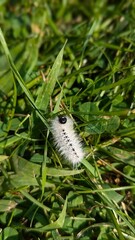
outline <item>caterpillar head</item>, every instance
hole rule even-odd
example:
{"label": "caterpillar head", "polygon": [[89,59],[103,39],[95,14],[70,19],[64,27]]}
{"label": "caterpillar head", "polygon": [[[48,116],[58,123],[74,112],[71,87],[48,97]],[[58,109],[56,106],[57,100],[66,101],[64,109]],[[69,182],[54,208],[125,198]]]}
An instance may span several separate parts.
{"label": "caterpillar head", "polygon": [[60,116],[56,116],[52,121],[51,126],[52,131],[56,132],[56,131],[60,132],[62,128],[63,129],[66,129],[64,130],[69,131],[73,129],[73,122],[71,118],[65,115],[58,115]]}
{"label": "caterpillar head", "polygon": [[62,124],[66,124],[67,120],[67,116],[58,116],[59,123]]}
{"label": "caterpillar head", "polygon": [[57,117],[57,122],[58,120],[59,125],[61,125],[61,127],[65,127],[63,128],[70,126],[68,127],[73,127],[73,122],[71,118],[65,115],[61,115]]}

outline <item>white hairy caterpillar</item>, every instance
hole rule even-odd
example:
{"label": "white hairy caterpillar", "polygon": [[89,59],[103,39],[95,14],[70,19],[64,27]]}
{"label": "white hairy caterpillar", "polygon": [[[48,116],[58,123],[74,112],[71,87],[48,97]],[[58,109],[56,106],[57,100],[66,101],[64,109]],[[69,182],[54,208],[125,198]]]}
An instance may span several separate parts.
{"label": "white hairy caterpillar", "polygon": [[73,164],[73,166],[77,164],[78,163],[80,163],[84,156],[84,153],[82,149],[82,145],[80,140],[73,128],[73,121],[68,116],[64,116],[60,115],[62,116],[58,116],[53,119],[51,125],[52,132],[56,147],[58,148],[58,150],[65,158],[67,160]]}

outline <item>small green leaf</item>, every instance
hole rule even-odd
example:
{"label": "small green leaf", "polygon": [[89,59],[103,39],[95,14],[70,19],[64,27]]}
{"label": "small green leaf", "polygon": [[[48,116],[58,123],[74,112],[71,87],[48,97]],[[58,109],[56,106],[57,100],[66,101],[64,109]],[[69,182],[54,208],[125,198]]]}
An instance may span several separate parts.
{"label": "small green leaf", "polygon": [[117,105],[123,101],[123,96],[119,94],[119,95],[116,96],[112,102],[113,105]]}
{"label": "small green leaf", "polygon": [[[109,188],[111,187],[107,184],[104,184],[102,185],[103,189],[104,192],[104,188],[106,190],[108,189],[108,191],[106,191],[105,191],[106,196],[110,199],[117,203],[120,203],[118,202],[122,201],[123,197],[124,196],[120,194],[115,191],[113,191],[112,187],[111,189]],[[109,191],[109,190],[109,189],[111,190]]]}
{"label": "small green leaf", "polygon": [[69,205],[70,203],[72,207],[76,207],[80,205],[83,205],[83,196],[79,194],[78,195],[76,194],[72,191],[70,191],[68,195],[69,203]]}
{"label": "small green leaf", "polygon": [[120,122],[120,118],[118,116],[114,116],[110,118],[107,122],[106,131],[109,132],[114,132],[119,128]]}
{"label": "small green leaf", "polygon": [[12,136],[8,138],[3,140],[3,141],[0,142],[0,147],[2,148],[6,148],[10,146],[11,146],[17,142],[21,140],[21,138],[17,136]]}
{"label": "small green leaf", "polygon": [[95,134],[101,134],[105,132],[106,130],[106,120],[102,118],[96,120],[91,123],[90,123],[85,127],[85,131],[89,133],[90,134],[94,135]]}
{"label": "small green leaf", "polygon": [[97,103],[88,102],[86,102],[82,104],[79,106],[80,115],[87,121],[89,121],[92,115],[97,114],[99,111],[99,109],[97,105],[95,104]]}
{"label": "small green leaf", "polygon": [[71,176],[82,173],[84,170],[83,169],[79,170],[69,170],[59,169],[51,168],[47,168],[47,175],[50,176],[58,176],[56,177],[63,176]]}
{"label": "small green leaf", "polygon": [[0,240],[19,240],[19,235],[16,229],[11,227],[6,227],[0,234]]}
{"label": "small green leaf", "polygon": [[0,155],[0,163],[8,159],[8,156],[6,155]]}
{"label": "small green leaf", "polygon": [[107,146],[107,151],[108,149],[109,153],[111,156],[112,157],[115,159],[117,159],[117,160],[126,164],[128,163],[130,165],[134,167],[135,167],[135,157],[134,153],[126,151],[127,150],[120,149],[115,147],[109,146],[108,148]]}
{"label": "small green leaf", "polygon": [[17,204],[15,201],[11,200],[2,199],[1,201],[0,199],[0,212],[10,211],[10,210],[15,208]]}

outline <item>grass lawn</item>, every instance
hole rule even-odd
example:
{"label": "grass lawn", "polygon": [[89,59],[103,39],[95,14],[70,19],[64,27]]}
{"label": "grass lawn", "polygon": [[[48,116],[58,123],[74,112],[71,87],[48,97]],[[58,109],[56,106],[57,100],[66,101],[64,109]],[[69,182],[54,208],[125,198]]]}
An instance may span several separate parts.
{"label": "grass lawn", "polygon": [[[72,240],[76,239],[89,240],[135,240],[135,94],[135,2],[130,0],[125,1],[107,0],[80,0],[22,1],[0,0],[0,138],[0,240]],[[64,156],[60,154],[56,147],[52,136],[51,121],[60,114],[70,116],[74,121],[74,129],[82,141],[82,146],[85,156],[80,164],[74,165],[66,160]]]}

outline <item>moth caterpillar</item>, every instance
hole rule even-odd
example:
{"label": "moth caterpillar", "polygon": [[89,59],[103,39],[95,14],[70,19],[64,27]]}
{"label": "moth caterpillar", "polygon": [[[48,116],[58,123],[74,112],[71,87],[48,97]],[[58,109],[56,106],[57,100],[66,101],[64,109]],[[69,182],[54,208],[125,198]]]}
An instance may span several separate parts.
{"label": "moth caterpillar", "polygon": [[84,156],[84,152],[83,151],[81,142],[75,131],[73,127],[73,122],[71,118],[70,117],[61,115],[56,117],[52,120],[51,125],[52,132],[55,143],[56,146],[58,150],[65,158],[67,160],[73,164],[73,166],[77,164],[78,163],[80,163]]}

